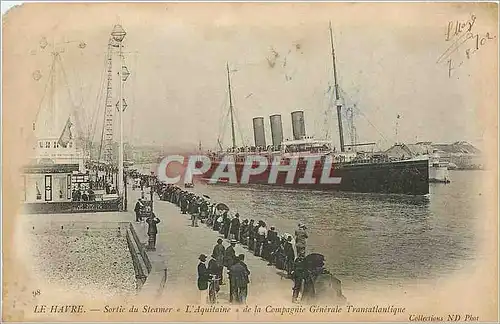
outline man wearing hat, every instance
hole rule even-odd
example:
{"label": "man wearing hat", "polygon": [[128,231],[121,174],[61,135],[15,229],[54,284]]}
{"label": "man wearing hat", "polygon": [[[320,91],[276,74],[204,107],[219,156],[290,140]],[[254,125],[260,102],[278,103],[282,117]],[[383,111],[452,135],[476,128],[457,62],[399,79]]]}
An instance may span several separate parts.
{"label": "man wearing hat", "polygon": [[[219,266],[215,256],[213,253],[210,260],[208,264],[208,272],[211,278],[214,282],[215,287],[215,291],[218,292],[220,288],[220,280],[222,273],[222,267]],[[219,278],[219,280],[215,280],[215,278]]]}
{"label": "man wearing hat", "polygon": [[[236,256],[234,248],[236,244],[236,240],[232,239],[230,243],[232,244],[227,248],[226,248],[224,256],[224,265],[227,269],[229,271],[236,261]],[[233,290],[230,281],[230,288],[229,286],[230,292],[230,302],[234,301],[233,300],[233,294],[231,293]]]}
{"label": "man wearing hat", "polygon": [[136,217],[136,222],[140,222],[141,221],[140,212],[141,210],[144,206],[141,198],[139,198],[135,205],[134,210]]}
{"label": "man wearing hat", "polygon": [[297,254],[299,256],[305,256],[306,242],[306,241],[308,237],[306,230],[306,226],[304,224],[300,223],[299,222],[298,228],[295,232],[295,238]]}
{"label": "man wearing hat", "polygon": [[292,302],[295,303],[298,301],[299,294],[302,289],[303,289],[304,283],[304,279],[306,275],[306,271],[304,261],[304,257],[300,254],[295,261],[293,266],[292,277],[294,284],[293,289],[292,287],[293,292],[292,297]]}
{"label": "man wearing hat", "polygon": [[230,242],[231,245],[227,248],[225,249],[224,256],[224,266],[229,269],[234,263],[236,258],[236,256],[234,248],[237,242],[235,241],[237,240],[232,239]]}
{"label": "man wearing hat", "polygon": [[200,304],[205,304],[207,303],[208,295],[208,291],[209,273],[205,264],[206,260],[206,255],[202,254],[199,256],[198,273],[198,278],[197,285],[200,292]]}
{"label": "man wearing hat", "polygon": [[214,246],[212,254],[214,257],[216,261],[219,268],[218,276],[220,279],[219,281],[222,286],[223,282],[223,270],[224,264],[225,248],[222,243],[223,243],[223,240],[219,238],[216,245]]}
{"label": "man wearing hat", "polygon": [[250,271],[249,271],[247,266],[244,262],[244,255],[240,254],[236,260],[235,264],[231,267],[229,272],[230,280],[230,302],[234,302],[238,304],[246,304],[246,300],[248,292],[248,287]]}
{"label": "man wearing hat", "polygon": [[148,231],[147,231],[149,239],[148,242],[148,246],[145,248],[149,251],[155,251],[156,249],[156,237],[158,232],[157,225],[160,221],[156,216],[154,212],[151,212],[151,213],[146,221],[148,225]]}
{"label": "man wearing hat", "polygon": [[293,266],[295,258],[295,254],[292,243],[292,236],[288,236],[284,245],[284,252],[286,260],[286,263],[285,268],[287,272],[287,275],[290,277],[293,270]]}
{"label": "man wearing hat", "polygon": [[241,244],[247,246],[248,244],[248,236],[249,232],[248,230],[249,228],[248,219],[245,219],[242,223],[240,230],[240,234],[239,236],[240,240],[239,240]]}
{"label": "man wearing hat", "polygon": [[231,221],[230,229],[230,233],[236,241],[239,241],[240,222],[239,217],[239,213],[236,212],[235,216]]}

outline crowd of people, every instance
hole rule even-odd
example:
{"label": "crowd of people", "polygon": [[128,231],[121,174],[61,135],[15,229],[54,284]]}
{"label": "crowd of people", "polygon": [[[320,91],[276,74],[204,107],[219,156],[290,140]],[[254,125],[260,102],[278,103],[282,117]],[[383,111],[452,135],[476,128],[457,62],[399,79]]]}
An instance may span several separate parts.
{"label": "crowd of people", "polygon": [[[224,284],[229,283],[229,302],[236,304],[245,304],[247,299],[250,276],[250,271],[245,262],[245,254],[236,255],[235,248],[238,243],[259,258],[266,261],[269,266],[274,266],[283,271],[288,278],[293,279],[292,302],[312,303],[332,293],[327,291],[333,287],[341,301],[346,301],[341,292],[340,282],[324,267],[324,256],[313,252],[306,256],[307,228],[304,224],[299,224],[293,235],[286,233],[280,235],[273,225],[269,228],[263,220],[246,219],[242,220],[238,212],[231,211],[225,203],[215,203],[207,195],[199,195],[177,186],[163,184],[158,181],[146,181],[144,185],[153,184],[153,191],[157,193],[161,200],[170,202],[178,206],[182,214],[190,215],[192,227],[198,227],[200,222],[221,235],[213,249],[210,256],[203,254],[199,255],[198,274],[197,286],[201,296],[201,303],[217,303],[213,295],[213,291],[216,295]],[[145,218],[148,225],[148,232],[149,240],[147,249],[154,251],[156,245],[157,225],[160,221],[152,211],[144,214],[143,210],[148,210],[148,201],[142,198],[138,200],[134,209],[137,222]],[[229,241],[229,245],[225,247],[223,238]]]}
{"label": "crowd of people", "polygon": [[78,186],[72,190],[72,194],[71,195],[72,201],[78,201],[76,202],[83,201],[95,201],[96,197],[94,191],[90,188],[83,188],[79,186]]}
{"label": "crowd of people", "polygon": [[[242,220],[238,212],[230,213],[228,206],[223,203],[215,203],[207,196],[200,196],[174,185],[158,185],[157,190],[161,200],[168,201],[178,206],[183,214],[188,214],[191,218],[191,225],[197,228],[199,220],[213,230],[219,233],[230,242],[229,246],[225,247],[221,238],[217,241],[209,258],[204,254],[199,256],[198,275],[198,288],[201,293],[202,303],[207,299],[209,285],[211,280],[216,284],[217,292],[221,285],[225,285],[224,274],[224,267],[228,271],[230,303],[245,303],[247,297],[250,272],[244,261],[244,254],[236,255],[234,248],[237,244],[247,248],[250,252],[266,261],[269,266],[273,266],[285,272],[288,278],[293,279],[294,283],[292,297],[292,302],[297,302],[301,293],[301,300],[313,299],[316,294],[314,283],[319,274],[330,274],[324,267],[324,257],[318,254],[315,260],[311,258],[306,260],[307,227],[303,224],[299,224],[294,236],[286,233],[280,235],[273,225],[269,227],[263,220],[246,219]],[[208,266],[205,264],[208,258]]]}

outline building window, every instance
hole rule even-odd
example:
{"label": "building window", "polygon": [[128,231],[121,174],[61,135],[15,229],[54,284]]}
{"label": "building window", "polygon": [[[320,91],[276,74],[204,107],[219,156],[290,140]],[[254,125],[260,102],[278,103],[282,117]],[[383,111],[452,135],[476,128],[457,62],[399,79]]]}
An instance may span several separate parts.
{"label": "building window", "polygon": [[53,148],[57,148],[57,142],[53,142]]}
{"label": "building window", "polygon": [[72,191],[71,189],[72,185],[72,181],[71,176],[69,173],[67,176],[67,184],[66,182],[67,188],[67,199],[69,200],[71,199]]}
{"label": "building window", "polygon": [[68,147],[71,148],[72,148],[72,144],[71,140],[68,144]]}
{"label": "building window", "polygon": [[67,198],[65,198],[66,194],[65,195],[66,187],[66,179],[62,178],[57,179],[59,180],[59,199],[62,200]]}
{"label": "building window", "polygon": [[43,148],[43,142],[41,141],[39,141],[39,147],[42,148]]}
{"label": "building window", "polygon": [[36,188],[36,200],[41,200],[42,198],[40,188],[38,181],[38,179],[35,184]]}
{"label": "building window", "polygon": [[50,143],[48,140],[45,144],[45,148],[50,148]]}
{"label": "building window", "polygon": [[45,178],[45,201],[52,201],[52,175],[46,175]]}

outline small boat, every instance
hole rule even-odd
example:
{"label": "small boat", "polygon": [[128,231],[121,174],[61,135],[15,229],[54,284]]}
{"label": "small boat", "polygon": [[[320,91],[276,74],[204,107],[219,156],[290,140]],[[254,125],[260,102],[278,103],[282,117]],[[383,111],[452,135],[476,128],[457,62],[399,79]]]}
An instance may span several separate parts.
{"label": "small boat", "polygon": [[436,150],[434,150],[433,155],[429,159],[429,183],[450,183],[450,179],[448,170],[449,164],[448,162],[440,161]]}

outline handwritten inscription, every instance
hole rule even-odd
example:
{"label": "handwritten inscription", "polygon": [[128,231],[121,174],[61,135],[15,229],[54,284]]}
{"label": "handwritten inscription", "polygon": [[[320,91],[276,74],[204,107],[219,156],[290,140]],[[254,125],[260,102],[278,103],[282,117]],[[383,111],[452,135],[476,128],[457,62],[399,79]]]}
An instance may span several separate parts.
{"label": "handwritten inscription", "polygon": [[479,50],[488,44],[492,40],[496,38],[496,36],[489,32],[483,33],[475,32],[474,28],[478,17],[472,14],[469,20],[463,21],[449,21],[445,33],[445,41],[450,44],[437,60],[437,64],[445,64],[450,78],[454,75],[455,71],[463,65],[466,60],[470,60]]}
{"label": "handwritten inscription", "polygon": [[454,39],[453,38],[457,37],[466,32],[471,32],[477,19],[475,15],[471,15],[471,19],[467,21],[450,21],[448,24],[446,35],[446,41],[450,41]]}

